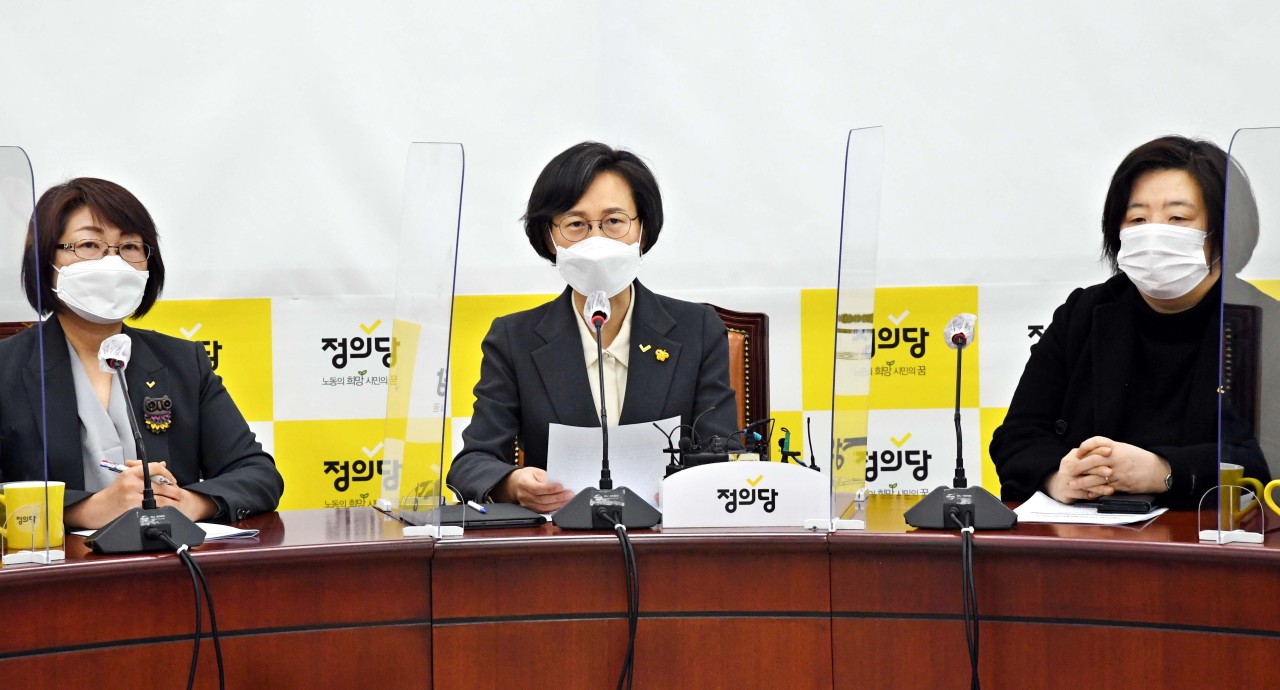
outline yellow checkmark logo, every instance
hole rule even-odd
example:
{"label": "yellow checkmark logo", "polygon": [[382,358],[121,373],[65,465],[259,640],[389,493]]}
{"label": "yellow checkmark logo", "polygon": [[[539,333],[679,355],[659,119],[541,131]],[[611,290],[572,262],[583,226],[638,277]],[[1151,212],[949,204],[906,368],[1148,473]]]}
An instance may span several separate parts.
{"label": "yellow checkmark logo", "polygon": [[152,388],[156,385],[154,381],[147,381],[146,384],[148,388]]}
{"label": "yellow checkmark logo", "polygon": [[897,447],[900,448],[910,439],[912,435],[911,433],[908,433],[900,439],[890,437],[891,442]]}
{"label": "yellow checkmark logo", "polygon": [[381,320],[377,320],[367,327],[365,324],[360,324],[360,328],[367,334],[365,335],[371,335],[381,324]]}
{"label": "yellow checkmark logo", "polygon": [[757,486],[763,479],[763,475],[759,475],[755,480],[749,479],[745,480],[753,487]]}
{"label": "yellow checkmark logo", "polygon": [[639,348],[641,352],[648,352],[652,347],[652,345],[640,345]]}

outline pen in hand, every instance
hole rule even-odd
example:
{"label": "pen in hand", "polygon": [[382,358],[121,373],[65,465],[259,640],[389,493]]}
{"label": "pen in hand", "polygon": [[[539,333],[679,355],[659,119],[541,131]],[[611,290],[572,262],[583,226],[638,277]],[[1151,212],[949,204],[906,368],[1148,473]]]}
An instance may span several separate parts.
{"label": "pen in hand", "polygon": [[[99,466],[110,471],[118,474],[123,472],[129,468],[122,464],[112,463],[106,460],[101,460]],[[153,483],[164,485],[173,485],[166,476],[159,475],[151,475],[151,479]]]}

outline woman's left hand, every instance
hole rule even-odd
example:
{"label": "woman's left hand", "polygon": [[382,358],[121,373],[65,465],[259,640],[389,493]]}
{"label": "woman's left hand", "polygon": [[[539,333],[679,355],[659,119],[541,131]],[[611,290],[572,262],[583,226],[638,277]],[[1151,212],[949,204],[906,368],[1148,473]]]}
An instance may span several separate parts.
{"label": "woman's left hand", "polygon": [[1165,459],[1152,452],[1130,444],[1117,442],[1105,437],[1095,436],[1083,442],[1077,450],[1081,457],[1096,455],[1106,460],[1090,473],[1104,476],[1101,467],[1110,467],[1109,486],[1113,492],[1137,494],[1153,494],[1166,492],[1165,477],[1170,473],[1170,465]]}
{"label": "woman's left hand", "polygon": [[[176,479],[166,467],[162,467],[157,471],[152,473],[153,480],[160,475],[171,482],[167,485],[153,483],[153,491],[155,495],[157,506],[173,506],[193,521],[207,520],[217,514],[218,510],[216,502],[206,495],[184,489],[179,486]],[[138,460],[127,460],[125,464],[131,467],[141,464]]]}

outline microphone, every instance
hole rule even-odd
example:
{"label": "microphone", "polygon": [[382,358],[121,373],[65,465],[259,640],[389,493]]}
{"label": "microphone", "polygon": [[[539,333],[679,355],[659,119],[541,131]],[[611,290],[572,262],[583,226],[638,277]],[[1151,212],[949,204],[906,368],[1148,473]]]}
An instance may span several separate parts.
{"label": "microphone", "polygon": [[608,463],[608,436],[602,334],[602,328],[610,315],[609,301],[603,291],[597,291],[588,296],[583,315],[588,317],[595,330],[597,346],[597,363],[600,397],[600,423],[602,431],[602,464],[599,488],[589,487],[580,492],[557,512],[552,522],[561,529],[610,530],[620,523],[629,529],[654,527],[660,520],[662,514],[625,486],[614,489]]}
{"label": "microphone", "polygon": [[583,311],[584,315],[596,330],[600,329],[611,317],[611,305],[609,300],[603,291],[594,291],[586,300]]}
{"label": "microphone", "polygon": [[144,551],[167,550],[171,548],[159,535],[167,535],[172,542],[183,544],[189,547],[202,545],[205,537],[204,531],[174,506],[157,507],[149,471],[149,461],[130,396],[124,372],[131,355],[131,338],[123,333],[106,338],[100,346],[98,356],[100,371],[115,372],[126,402],[127,415],[143,470],[143,498],[141,507],[130,509],[84,540],[95,552],[107,554],[134,553]]}
{"label": "microphone", "polygon": [[906,522],[913,527],[936,529],[971,528],[976,529],[1010,529],[1018,521],[1015,513],[982,487],[968,487],[963,464],[960,406],[963,350],[974,341],[975,315],[964,313],[953,317],[944,328],[944,337],[949,347],[957,351],[956,387],[954,421],[956,432],[957,454],[954,487],[937,487],[904,514]]}
{"label": "microphone", "polygon": [[[749,453],[753,451],[759,453],[761,461],[770,461],[770,449],[769,444],[772,438],[773,418],[763,418],[750,423],[743,430],[743,441]],[[759,433],[752,430],[763,425],[765,433],[763,437]],[[747,443],[750,438],[750,445]]]}
{"label": "microphone", "polygon": [[669,454],[669,462],[666,468],[665,477],[669,477],[683,469],[678,454],[682,454],[682,449],[678,449],[672,439],[671,434],[675,432],[679,427],[675,427],[669,432],[663,431],[656,421],[651,424],[665,436],[667,443],[667,447],[662,452]]}
{"label": "microphone", "polygon": [[122,333],[110,337],[104,340],[99,349],[98,358],[101,372],[110,373],[116,370],[123,370],[127,365],[131,357],[131,338]]}
{"label": "microphone", "polygon": [[952,349],[962,349],[973,342],[974,336],[974,327],[976,323],[976,315],[963,313],[957,315],[950,320],[944,329],[944,338],[948,347]]}

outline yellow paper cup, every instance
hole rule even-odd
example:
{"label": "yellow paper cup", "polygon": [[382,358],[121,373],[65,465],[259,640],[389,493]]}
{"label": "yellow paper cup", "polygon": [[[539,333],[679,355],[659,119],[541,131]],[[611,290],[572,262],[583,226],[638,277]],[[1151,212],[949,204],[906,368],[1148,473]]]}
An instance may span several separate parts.
{"label": "yellow paper cup", "polygon": [[[49,548],[62,548],[64,541],[63,508],[65,484],[61,482],[23,481],[0,484],[0,512],[3,516],[0,526],[0,537],[4,540],[5,549],[9,551],[46,548],[46,534]],[[48,513],[46,517],[46,484]]]}

